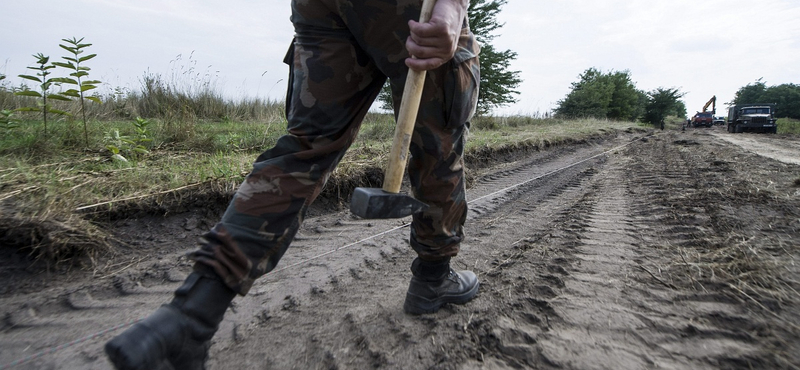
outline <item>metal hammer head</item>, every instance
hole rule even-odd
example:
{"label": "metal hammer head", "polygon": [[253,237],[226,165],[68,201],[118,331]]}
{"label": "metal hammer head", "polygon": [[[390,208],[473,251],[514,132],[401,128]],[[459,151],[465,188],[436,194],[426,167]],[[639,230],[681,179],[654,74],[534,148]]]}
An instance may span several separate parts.
{"label": "metal hammer head", "polygon": [[390,193],[378,188],[365,188],[359,187],[354,190],[351,200],[350,209],[352,213],[363,218],[370,219],[402,218],[427,209],[428,205],[408,195],[396,193]]}

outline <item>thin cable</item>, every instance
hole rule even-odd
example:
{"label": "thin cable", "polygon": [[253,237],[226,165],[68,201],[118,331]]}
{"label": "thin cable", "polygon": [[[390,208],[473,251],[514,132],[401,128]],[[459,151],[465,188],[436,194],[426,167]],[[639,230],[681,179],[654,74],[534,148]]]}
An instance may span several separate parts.
{"label": "thin cable", "polygon": [[64,349],[70,347],[86,342],[113,331],[133,325],[143,320],[143,317],[129,322],[112,327],[79,339],[44,350],[18,360],[13,361],[4,365],[0,366],[0,370],[4,370],[30,362],[46,355],[51,354]]}
{"label": "thin cable", "polygon": [[[562,171],[598,157],[602,156],[625,147],[636,141],[632,141],[623,145],[610,149],[606,151],[552,171],[546,173],[525,181],[505,188],[469,201],[466,203],[468,204],[503,193],[526,184]],[[271,271],[273,274],[290,268],[295,267],[320,258],[351,247],[404,228],[411,224],[407,222],[402,225],[365,238],[309,258]]]}
{"label": "thin cable", "polygon": [[311,261],[331,254],[336,252],[365,242],[378,237],[392,232],[406,227],[411,224],[407,222],[402,225],[382,232],[366,238],[337,248],[323,253],[295,263],[283,267],[279,269],[275,269],[270,272],[275,273],[283,270],[300,265],[304,264]]}

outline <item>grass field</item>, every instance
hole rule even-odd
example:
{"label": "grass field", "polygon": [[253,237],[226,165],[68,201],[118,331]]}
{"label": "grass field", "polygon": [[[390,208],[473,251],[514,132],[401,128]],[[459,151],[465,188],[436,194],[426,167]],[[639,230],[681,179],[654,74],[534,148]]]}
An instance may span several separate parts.
{"label": "grass field", "polygon": [[[96,221],[130,217],[141,211],[152,213],[172,213],[188,199],[227,199],[248,172],[254,159],[285,133],[286,121],[277,113],[274,119],[262,122],[151,119],[143,133],[135,128],[132,120],[91,121],[88,148],[83,145],[82,126],[68,120],[50,121],[47,137],[43,135],[42,122],[22,120],[14,130],[6,130],[0,138],[0,225],[11,229],[23,224],[36,228],[35,235],[48,233],[38,227],[54,223],[73,232],[64,234],[61,244],[69,245],[75,238],[73,233],[102,233]],[[469,133],[465,154],[466,159],[483,160],[495,153],[524,147],[538,149],[640,126],[635,123],[591,119],[577,120],[537,119],[528,117],[483,117],[475,120]],[[364,186],[367,174],[385,167],[394,128],[392,115],[372,113],[367,117],[358,138],[326,185],[327,196],[346,198],[354,186]],[[117,148],[126,161],[113,159],[110,147]],[[55,257],[65,253],[58,247],[47,253]],[[51,232],[33,239],[56,238]],[[134,151],[134,145],[145,150]]]}
{"label": "grass field", "polygon": [[[11,197],[24,200],[26,194],[52,209],[74,209],[91,204],[147,195],[205,182],[240,182],[256,156],[273,145],[278,138],[285,133],[285,120],[261,123],[245,122],[214,122],[202,121],[182,124],[178,126],[156,119],[148,127],[148,142],[142,143],[148,152],[140,154],[122,150],[127,162],[113,160],[106,145],[116,141],[107,133],[116,130],[123,137],[133,139],[136,135],[130,122],[120,121],[96,122],[90,136],[91,149],[81,148],[79,135],[69,122],[61,121],[50,125],[52,134],[44,138],[39,135],[41,128],[36,122],[22,122],[18,129],[0,138],[0,199]],[[531,119],[524,117],[478,118],[469,134],[465,155],[483,150],[524,145],[543,147],[555,145],[566,140],[578,140],[607,131],[627,129],[638,125],[634,123],[589,119],[579,120]],[[334,175],[358,176],[359,168],[384,167],[395,125],[390,114],[369,114],[357,140]],[[116,147],[124,147],[117,140]]]}
{"label": "grass field", "polygon": [[785,134],[800,134],[800,120],[793,119],[789,118],[782,118],[777,120],[778,129],[778,133]]}

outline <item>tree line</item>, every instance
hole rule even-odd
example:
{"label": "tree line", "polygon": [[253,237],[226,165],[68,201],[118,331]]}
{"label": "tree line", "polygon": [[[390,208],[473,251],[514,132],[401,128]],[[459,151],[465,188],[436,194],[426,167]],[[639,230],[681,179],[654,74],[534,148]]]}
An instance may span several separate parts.
{"label": "tree line", "polygon": [[[579,80],[573,83],[570,91],[565,98],[559,101],[554,113],[560,116],[570,118],[589,117],[619,120],[641,121],[654,124],[658,124],[668,116],[686,117],[685,103],[680,100],[685,94],[677,88],[659,88],[647,92],[637,89],[631,78],[629,70],[604,72],[591,67],[579,75]],[[734,99],[729,105],[757,103],[776,103],[776,117],[800,119],[800,85],[788,83],[769,87],[760,79],[754,83],[746,85],[737,91]]]}
{"label": "tree line", "polygon": [[786,118],[800,119],[800,85],[789,83],[769,87],[760,79],[754,83],[749,84],[739,89],[730,105],[758,103],[772,103],[776,104],[775,117]]}
{"label": "tree line", "polygon": [[620,71],[603,72],[595,68],[590,68],[580,74],[577,82],[572,83],[571,90],[565,98],[559,101],[554,113],[558,116],[569,118],[578,118],[589,117],[633,121],[642,120],[649,123],[658,124],[668,116],[675,116],[682,117],[686,115],[686,108],[684,102],[680,100],[685,94],[677,88],[665,88],[661,87],[651,91],[643,91],[637,88],[631,78],[630,72],[626,70]]}

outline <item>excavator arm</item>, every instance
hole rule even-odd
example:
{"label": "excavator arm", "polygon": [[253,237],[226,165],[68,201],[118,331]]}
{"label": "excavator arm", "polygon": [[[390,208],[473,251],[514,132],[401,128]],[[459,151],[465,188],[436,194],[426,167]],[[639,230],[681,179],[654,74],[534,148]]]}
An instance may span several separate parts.
{"label": "excavator arm", "polygon": [[716,113],[715,104],[716,100],[716,96],[714,95],[704,106],[702,112],[706,112],[708,107],[711,106],[712,106],[712,111],[711,109],[712,114],[715,114]]}

